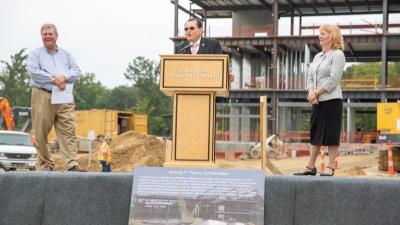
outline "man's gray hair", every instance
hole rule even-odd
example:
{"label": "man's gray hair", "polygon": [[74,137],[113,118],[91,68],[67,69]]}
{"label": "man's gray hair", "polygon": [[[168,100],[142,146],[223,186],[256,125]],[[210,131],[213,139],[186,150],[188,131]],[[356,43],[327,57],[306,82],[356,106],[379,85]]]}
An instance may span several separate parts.
{"label": "man's gray hair", "polygon": [[44,29],[52,28],[57,35],[58,35],[58,33],[57,29],[55,25],[50,23],[46,23],[42,25],[41,28],[41,33],[42,33]]}

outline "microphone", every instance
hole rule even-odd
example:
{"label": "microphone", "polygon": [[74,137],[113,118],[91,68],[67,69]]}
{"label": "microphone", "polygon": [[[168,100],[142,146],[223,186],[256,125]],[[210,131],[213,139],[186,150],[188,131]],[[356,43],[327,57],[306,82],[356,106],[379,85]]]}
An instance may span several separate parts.
{"label": "microphone", "polygon": [[179,50],[178,54],[181,53],[182,53],[191,47],[193,46],[189,43],[188,45]]}

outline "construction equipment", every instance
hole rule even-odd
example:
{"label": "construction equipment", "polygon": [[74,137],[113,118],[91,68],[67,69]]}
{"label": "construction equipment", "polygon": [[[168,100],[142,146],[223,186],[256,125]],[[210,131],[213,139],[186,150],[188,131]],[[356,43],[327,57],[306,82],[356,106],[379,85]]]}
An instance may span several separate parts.
{"label": "construction equipment", "polygon": [[[0,110],[2,114],[4,122],[6,126],[6,129],[11,131],[14,130],[15,124],[14,125],[14,120],[12,115],[12,111],[11,105],[8,100],[8,99],[4,97],[0,97]],[[0,124],[3,125],[3,124],[4,123]]]}
{"label": "construction equipment", "polygon": [[[265,144],[266,142],[266,167],[274,174],[280,175],[284,174],[268,159],[273,158],[278,158],[278,157],[283,154],[278,150],[283,144],[283,142],[279,140],[278,136],[274,134],[266,138]],[[260,142],[258,143],[253,145],[249,148],[248,152],[244,152],[240,157],[242,159],[246,159],[250,158],[252,159],[256,159],[260,158],[261,154],[261,146]]]}
{"label": "construction equipment", "polygon": [[23,124],[20,130],[22,132],[28,132],[28,131],[31,127],[32,123],[31,122],[31,108],[29,107],[13,107],[12,109],[12,113],[14,120],[15,124],[17,124],[17,125],[23,122]]}
{"label": "construction equipment", "polygon": [[[266,153],[268,158],[273,158],[277,157],[280,153],[278,150],[279,146],[283,144],[275,134],[274,134],[266,138]],[[260,141],[259,143],[252,145],[251,145],[249,150],[244,154],[247,154],[249,158],[253,159],[257,159],[260,158],[261,154],[260,149],[261,146]]]}
{"label": "construction equipment", "polygon": [[[377,129],[379,133],[377,142],[381,144],[387,144],[391,142],[393,154],[394,166],[394,170],[400,171],[400,102],[394,102],[390,103],[377,103]],[[387,150],[383,151],[380,151],[378,164],[379,166],[379,170],[384,171],[388,171],[388,151]]]}
{"label": "construction equipment", "polygon": [[4,122],[1,122],[1,126],[6,129],[11,131],[16,129],[16,124],[18,124],[17,120],[18,121],[20,121],[20,118],[24,118],[24,123],[20,131],[23,132],[27,132],[28,130],[31,126],[31,108],[29,107],[11,107],[11,105],[8,99],[4,97],[0,97],[0,110],[2,114],[2,118]]}

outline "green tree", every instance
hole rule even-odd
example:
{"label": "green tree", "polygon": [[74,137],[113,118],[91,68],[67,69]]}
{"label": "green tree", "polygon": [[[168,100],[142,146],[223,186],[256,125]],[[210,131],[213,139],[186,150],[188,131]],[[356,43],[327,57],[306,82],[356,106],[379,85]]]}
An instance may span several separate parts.
{"label": "green tree", "polygon": [[356,128],[360,128],[362,132],[368,132],[375,131],[377,128],[376,123],[377,125],[377,121],[376,110],[374,109],[365,108],[361,108],[356,111],[356,115],[354,119],[355,125]]}
{"label": "green tree", "polygon": [[[380,84],[381,64],[380,62],[374,62],[370,63],[364,63],[356,64],[346,68],[346,69],[343,75],[344,78],[354,78],[358,79],[369,78],[374,78],[378,79],[378,83]],[[388,84],[390,88],[399,88],[400,86],[400,62],[389,62],[388,64],[387,83]]]}
{"label": "green tree", "polygon": [[102,108],[106,108],[109,101],[108,98],[110,91],[104,86],[103,86],[101,82],[96,80],[96,77],[94,73],[86,73],[79,78],[74,84],[74,94],[76,107],[81,110],[83,109]]}
{"label": "green tree", "polygon": [[119,86],[112,89],[110,95],[110,100],[112,100],[113,101],[109,101],[107,108],[125,110],[134,110],[138,97],[138,91],[136,87],[123,85],[124,86]]}
{"label": "green tree", "polygon": [[159,64],[154,61],[145,58],[141,56],[134,58],[133,63],[129,63],[127,70],[124,74],[125,78],[134,82],[134,86],[138,88],[145,93],[148,93],[152,91],[156,88],[158,88],[159,72],[159,68],[160,70]]}
{"label": "green tree", "polygon": [[30,77],[26,68],[27,53],[25,53],[26,49],[21,49],[19,52],[11,56],[11,60],[10,62],[2,60],[0,62],[6,66],[0,73],[0,95],[8,98],[12,106],[23,106],[25,107],[30,106],[30,94],[31,96],[30,87]]}
{"label": "green tree", "polygon": [[391,85],[388,87],[393,88],[400,88],[400,62],[390,62],[388,66],[388,73],[387,84]]}
{"label": "green tree", "polygon": [[165,115],[171,114],[172,105],[171,98],[162,93],[159,88],[160,65],[156,62],[142,57],[136,57],[128,66],[127,70],[124,74],[127,79],[133,81],[134,85],[138,91],[138,102],[136,105],[136,112],[144,113],[148,115],[149,119],[149,133],[157,135],[161,135],[164,129],[169,126],[162,116]]}
{"label": "green tree", "polygon": [[[355,64],[347,68],[343,76],[347,78],[354,78],[358,79],[369,78],[374,78],[378,79],[378,85],[380,86],[381,62],[373,62],[371,63],[365,63]],[[359,128],[363,131],[372,131],[376,130],[376,110],[366,109],[357,109],[354,120],[357,128]],[[400,62],[388,62],[387,84],[389,88],[400,88]]]}
{"label": "green tree", "polygon": [[352,77],[363,78],[370,78],[379,77],[381,68],[381,66],[379,62],[373,62],[371,63],[365,63],[361,64],[353,65]]}
{"label": "green tree", "polygon": [[145,97],[138,102],[135,107],[135,111],[140,114],[152,114],[153,110],[154,112],[154,108],[151,104],[151,103],[147,97]]}

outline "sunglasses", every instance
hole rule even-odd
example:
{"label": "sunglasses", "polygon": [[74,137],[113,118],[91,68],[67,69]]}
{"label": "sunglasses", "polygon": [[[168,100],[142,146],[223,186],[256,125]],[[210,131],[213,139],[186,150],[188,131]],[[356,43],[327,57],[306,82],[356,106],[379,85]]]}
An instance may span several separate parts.
{"label": "sunglasses", "polygon": [[185,26],[184,31],[192,30],[195,30],[197,27],[192,26],[190,27],[186,27]]}

